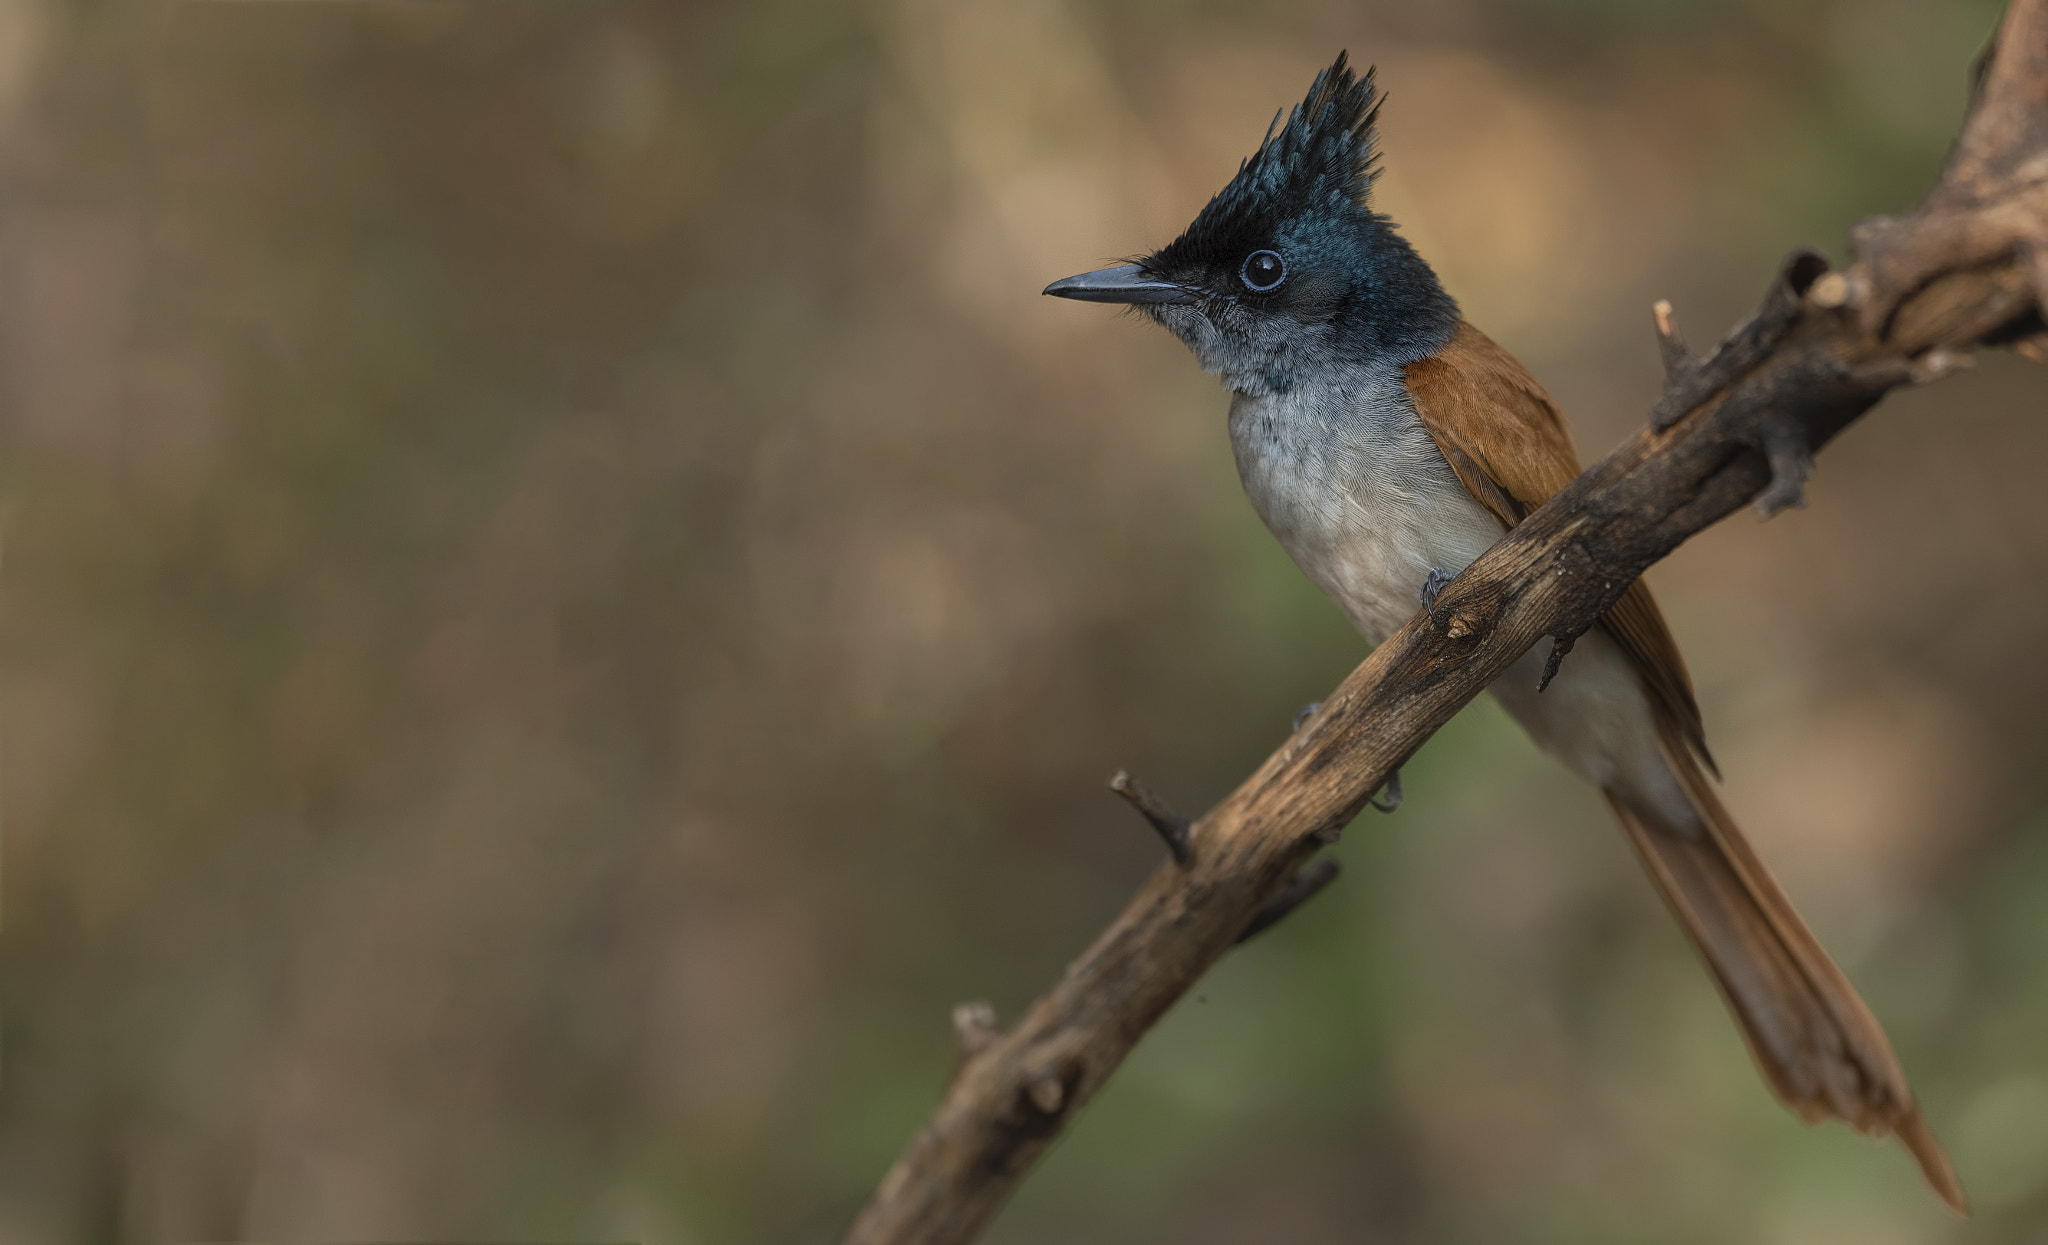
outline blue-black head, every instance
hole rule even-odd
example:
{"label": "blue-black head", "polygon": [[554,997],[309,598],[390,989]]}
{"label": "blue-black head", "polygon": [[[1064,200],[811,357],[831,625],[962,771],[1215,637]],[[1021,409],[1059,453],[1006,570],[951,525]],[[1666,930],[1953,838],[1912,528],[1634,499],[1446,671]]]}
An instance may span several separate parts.
{"label": "blue-black head", "polygon": [[1370,194],[1377,171],[1376,122],[1381,101],[1370,70],[1359,78],[1342,52],[1280,125],[1278,116],[1257,150],[1175,241],[1137,262],[1071,277],[1047,287],[1047,295],[1136,305],[1188,343],[1208,370],[1248,395],[1286,391],[1332,368],[1403,363],[1432,354],[1447,342],[1459,316],[1455,303],[1389,219],[1370,209]]}

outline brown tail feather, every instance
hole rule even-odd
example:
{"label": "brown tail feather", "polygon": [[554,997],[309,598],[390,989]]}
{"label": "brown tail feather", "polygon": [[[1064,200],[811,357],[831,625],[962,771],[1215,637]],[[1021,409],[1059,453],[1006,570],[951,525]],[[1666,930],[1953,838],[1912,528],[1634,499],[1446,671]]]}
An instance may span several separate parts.
{"label": "brown tail feather", "polygon": [[1837,1117],[1870,1135],[1896,1134],[1911,1152],[1932,1188],[1959,1214],[1968,1214],[1964,1193],[1945,1153],[1927,1125],[1885,1034],[1846,978],[1820,946],[1746,841],[1682,743],[1667,738],[1664,750],[1708,832],[1702,837],[1664,825],[1609,793],[1609,799],[1657,886],[1705,960],[1735,1015],[1758,1066],[1780,1100],[1809,1123]]}

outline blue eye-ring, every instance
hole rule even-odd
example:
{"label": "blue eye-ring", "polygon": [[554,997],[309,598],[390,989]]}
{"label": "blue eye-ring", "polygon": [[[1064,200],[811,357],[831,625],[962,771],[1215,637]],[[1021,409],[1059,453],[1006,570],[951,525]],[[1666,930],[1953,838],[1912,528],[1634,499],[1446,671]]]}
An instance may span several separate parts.
{"label": "blue eye-ring", "polygon": [[1251,253],[1244,261],[1240,271],[1240,278],[1246,287],[1255,292],[1268,292],[1278,287],[1286,278],[1286,265],[1284,259],[1278,252],[1271,250],[1259,250]]}

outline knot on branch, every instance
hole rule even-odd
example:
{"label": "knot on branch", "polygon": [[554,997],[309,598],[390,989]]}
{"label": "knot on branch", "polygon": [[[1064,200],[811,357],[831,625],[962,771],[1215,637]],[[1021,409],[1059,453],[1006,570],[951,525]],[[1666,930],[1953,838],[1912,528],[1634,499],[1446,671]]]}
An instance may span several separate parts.
{"label": "knot on branch", "polygon": [[1022,1102],[1039,1115],[1055,1119],[1072,1103],[1074,1090],[1078,1087],[1081,1070],[1078,1064],[1071,1064],[1064,1067],[1045,1069],[1026,1078],[1021,1095]]}
{"label": "knot on branch", "polygon": [[1497,593],[1484,586],[1465,585],[1461,587],[1447,586],[1436,596],[1424,602],[1435,633],[1453,642],[1463,651],[1475,647],[1497,628],[1501,604]]}
{"label": "knot on branch", "polygon": [[1191,857],[1190,821],[1176,812],[1140,780],[1126,770],[1119,770],[1109,780],[1108,787],[1122,797],[1140,813],[1164,841],[1175,863],[1183,867],[1187,866]]}

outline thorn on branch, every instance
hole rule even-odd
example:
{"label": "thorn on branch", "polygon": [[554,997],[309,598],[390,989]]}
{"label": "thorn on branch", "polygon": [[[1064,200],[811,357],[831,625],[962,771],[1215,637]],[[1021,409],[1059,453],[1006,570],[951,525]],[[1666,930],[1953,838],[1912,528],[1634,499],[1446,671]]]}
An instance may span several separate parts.
{"label": "thorn on branch", "polygon": [[1653,306],[1653,318],[1667,381],[1698,365],[1698,360],[1686,344],[1676,325],[1672,304],[1667,300],[1659,299]]}
{"label": "thorn on branch", "polygon": [[1537,689],[1539,694],[1545,691],[1559,671],[1564,658],[1571,652],[1579,635],[1584,633],[1580,632],[1565,636],[1554,636],[1552,649],[1546,661]]}
{"label": "thorn on branch", "polygon": [[1140,780],[1125,770],[1119,770],[1109,781],[1109,787],[1133,806],[1163,839],[1176,864],[1186,867],[1191,854],[1190,837],[1190,821],[1176,812]]}
{"label": "thorn on branch", "polygon": [[1680,374],[1668,378],[1665,390],[1650,415],[1652,431],[1664,432],[1722,388],[1726,388],[1763,362],[1800,321],[1805,293],[1829,269],[1827,258],[1810,248],[1800,248],[1788,254],[1757,312],[1736,328],[1714,352]]}
{"label": "thorn on branch", "polygon": [[1773,422],[1764,431],[1762,448],[1769,462],[1771,473],[1771,481],[1753,503],[1761,519],[1768,520],[1786,508],[1805,508],[1804,485],[1813,473],[1814,463],[1810,450],[1798,432]]}
{"label": "thorn on branch", "polygon": [[1295,873],[1252,918],[1236,941],[1240,945],[1272,926],[1325,888],[1340,872],[1339,861],[1326,857],[1310,863]]}
{"label": "thorn on branch", "polygon": [[959,1004],[953,1009],[952,1018],[958,1041],[960,1057],[963,1064],[999,1041],[1002,1035],[993,1006],[985,1000]]}

